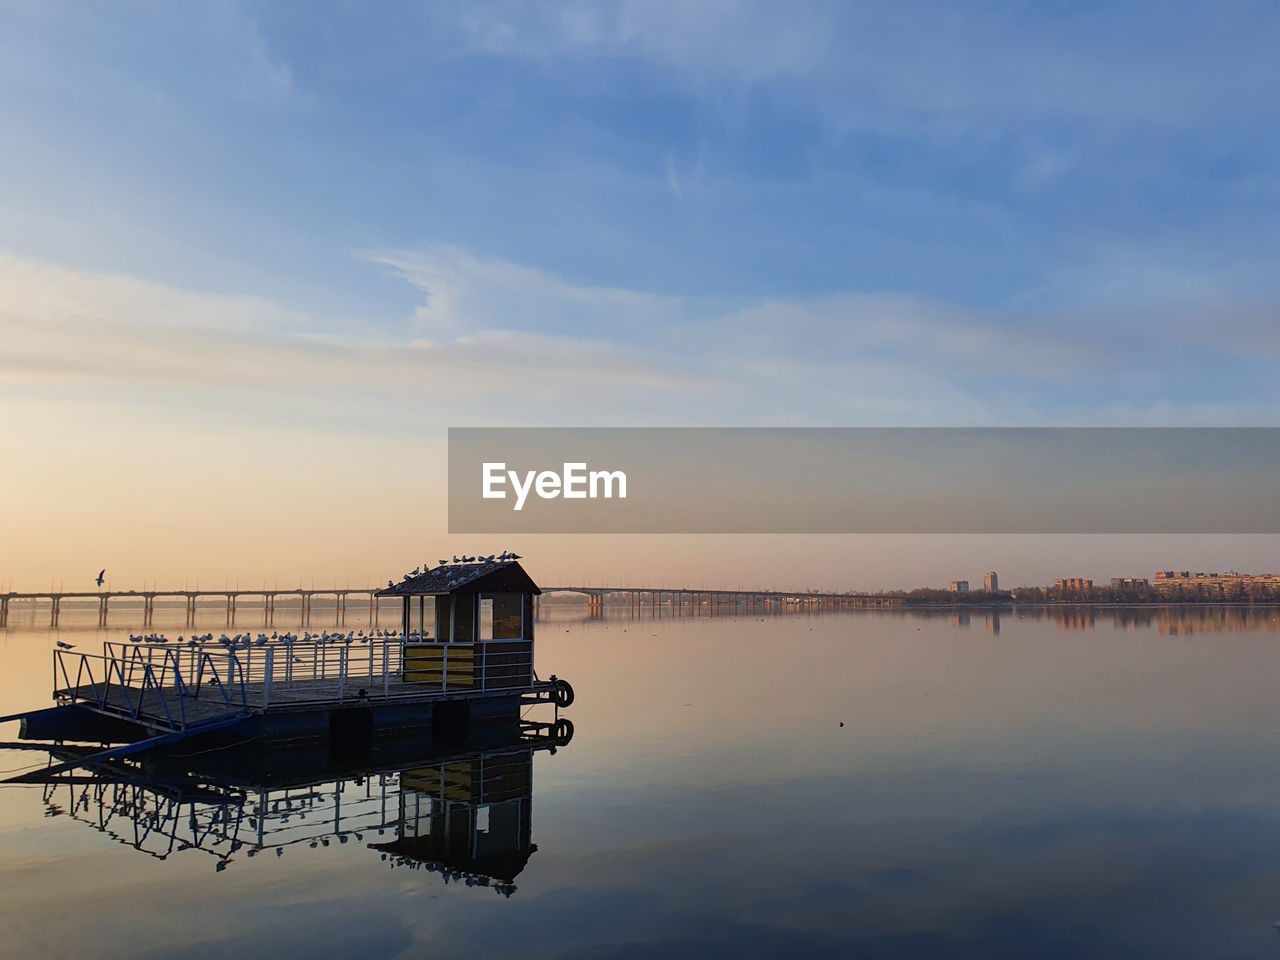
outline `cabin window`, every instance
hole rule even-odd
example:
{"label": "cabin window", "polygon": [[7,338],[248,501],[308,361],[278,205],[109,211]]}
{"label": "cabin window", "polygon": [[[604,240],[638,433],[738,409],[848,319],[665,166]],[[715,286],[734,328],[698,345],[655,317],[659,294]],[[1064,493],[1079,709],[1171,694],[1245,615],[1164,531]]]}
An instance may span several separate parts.
{"label": "cabin window", "polygon": [[490,828],[490,809],[489,805],[481,805],[476,810],[476,832],[487,833]]}
{"label": "cabin window", "polygon": [[494,601],[492,597],[483,597],[480,601],[480,631],[479,640],[485,641],[494,639],[493,632],[493,623]]}
{"label": "cabin window", "polygon": [[408,598],[409,610],[409,632],[429,636],[434,632],[436,617],[436,609],[435,598],[431,596],[412,596]]}
{"label": "cabin window", "polygon": [[523,596],[517,593],[502,593],[485,599],[491,604],[491,613],[492,623],[490,639],[501,640],[509,640],[520,639],[522,635],[522,618]]}

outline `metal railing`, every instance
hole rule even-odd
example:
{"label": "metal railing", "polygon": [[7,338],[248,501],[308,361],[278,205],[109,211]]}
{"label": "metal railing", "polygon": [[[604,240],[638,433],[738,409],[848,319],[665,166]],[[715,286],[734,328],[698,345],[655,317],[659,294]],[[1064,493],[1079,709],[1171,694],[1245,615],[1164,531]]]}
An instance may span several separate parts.
{"label": "metal railing", "polygon": [[[223,716],[252,709],[265,710],[273,704],[339,704],[354,700],[420,699],[432,694],[472,694],[527,689],[535,682],[532,642],[505,640],[447,643],[413,637],[409,639],[372,637],[359,640],[302,641],[282,640],[229,647],[214,643],[184,644],[106,642],[103,655],[55,650],[54,693],[60,700],[94,705],[101,710],[178,729],[188,728],[191,701],[216,705]],[[201,722],[210,718],[207,705],[199,711]]]}
{"label": "metal railing", "polygon": [[[99,710],[142,722],[161,723],[176,731],[190,726],[187,704],[194,699],[220,703],[223,717],[248,710],[243,669],[232,651],[216,649],[190,649],[184,671],[180,649],[159,649],[130,644],[106,643],[103,654],[79,653],[61,649],[54,650],[54,694],[61,701],[95,706]],[[205,710],[195,723],[217,718]]]}

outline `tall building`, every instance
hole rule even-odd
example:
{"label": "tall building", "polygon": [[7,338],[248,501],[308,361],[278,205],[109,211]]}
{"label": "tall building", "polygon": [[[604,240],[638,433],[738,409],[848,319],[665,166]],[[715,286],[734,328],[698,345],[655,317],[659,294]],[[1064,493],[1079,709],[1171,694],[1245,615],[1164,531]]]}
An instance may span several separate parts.
{"label": "tall building", "polygon": [[988,592],[994,592],[998,591],[998,576],[996,571],[987,572],[984,579],[984,589]]}
{"label": "tall building", "polygon": [[954,580],[950,582],[950,591],[953,593],[965,593],[969,592],[969,580]]}
{"label": "tall building", "polygon": [[1111,588],[1114,590],[1120,590],[1144,588],[1148,587],[1150,582],[1145,578],[1121,577],[1113,577],[1111,580]]}
{"label": "tall building", "polygon": [[1094,587],[1092,579],[1086,578],[1073,577],[1071,578],[1056,579],[1054,585],[1056,589],[1074,591],[1090,590]]}

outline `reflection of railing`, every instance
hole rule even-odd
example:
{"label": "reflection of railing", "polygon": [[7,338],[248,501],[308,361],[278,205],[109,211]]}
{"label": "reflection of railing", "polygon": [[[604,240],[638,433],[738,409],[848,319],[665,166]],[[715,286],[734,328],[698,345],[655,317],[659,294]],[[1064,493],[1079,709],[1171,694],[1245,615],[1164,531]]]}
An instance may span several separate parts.
{"label": "reflection of railing", "polygon": [[187,668],[184,675],[178,650],[145,648],[136,645],[107,643],[104,654],[76,653],[60,649],[54,651],[54,687],[59,700],[87,705],[137,721],[162,722],[172,730],[186,729],[191,723],[211,719],[207,711],[198,718],[188,716],[188,703],[203,696],[203,703],[221,703],[223,716],[245,711],[247,705],[244,673],[232,651],[203,649],[189,651]]}
{"label": "reflection of railing", "polygon": [[[524,721],[508,743],[414,757],[421,741],[405,740],[396,751],[402,758],[383,767],[342,774],[304,775],[286,782],[257,784],[257,777],[231,761],[227,773],[186,768],[182,758],[160,754],[155,762],[141,765],[135,759],[89,767],[87,776],[67,777],[61,771],[46,782],[43,797],[49,816],[69,816],[160,860],[191,849],[212,855],[220,872],[238,856],[257,857],[351,842],[365,843],[392,867],[423,868],[439,872],[445,879],[492,887],[507,897],[516,889],[512,881],[535,849],[530,837],[533,754],[543,748],[553,753],[572,739],[572,726]],[[51,748],[51,760],[66,759],[66,748]]]}
{"label": "reflection of railing", "polygon": [[144,783],[97,780],[86,783],[53,783],[45,786],[44,799],[52,815],[64,814],[86,823],[115,839],[161,860],[184,850],[199,850],[214,856],[221,871],[235,854],[243,850],[251,857],[265,850],[306,844],[312,847],[362,838],[364,830],[379,835],[397,829],[396,774],[377,774],[359,782],[337,781],[269,791],[248,790],[236,787],[204,787],[196,797]]}

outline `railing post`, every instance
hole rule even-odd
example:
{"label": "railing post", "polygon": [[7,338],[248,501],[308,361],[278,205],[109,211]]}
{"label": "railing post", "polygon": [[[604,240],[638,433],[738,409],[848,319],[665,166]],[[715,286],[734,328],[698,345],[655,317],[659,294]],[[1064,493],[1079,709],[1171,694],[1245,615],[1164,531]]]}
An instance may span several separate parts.
{"label": "railing post", "polygon": [[383,655],[384,693],[384,699],[389,699],[390,652],[390,641],[385,641],[382,645]]}
{"label": "railing post", "polygon": [[274,648],[268,647],[266,651],[265,662],[265,671],[262,706],[264,710],[268,707],[274,669]]}
{"label": "railing post", "polygon": [[343,700],[346,675],[347,657],[347,647],[344,645],[339,648],[339,667],[338,690],[338,699],[340,703]]}

